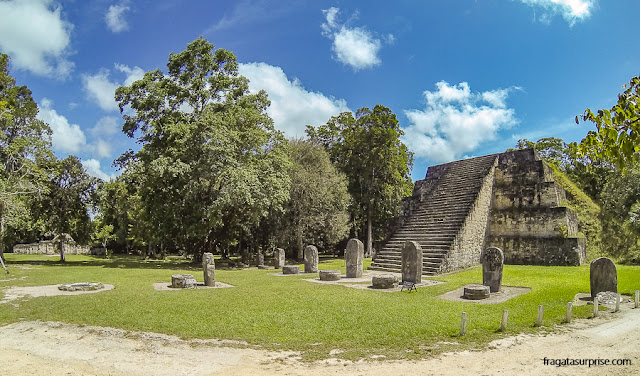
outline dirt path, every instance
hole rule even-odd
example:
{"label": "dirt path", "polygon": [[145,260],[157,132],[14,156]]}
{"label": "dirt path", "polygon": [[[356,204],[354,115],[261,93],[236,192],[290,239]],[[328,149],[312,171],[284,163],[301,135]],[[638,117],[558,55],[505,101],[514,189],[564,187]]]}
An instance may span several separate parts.
{"label": "dirt path", "polygon": [[[228,347],[219,341],[184,341],[174,337],[149,333],[130,333],[115,329],[42,322],[20,322],[0,328],[0,375],[57,375],[73,376],[98,375],[102,376],[141,375],[304,375],[388,375],[392,374],[443,375],[469,374],[474,375],[544,375],[569,374],[594,375],[598,374],[617,375],[640,374],[640,309],[626,308],[617,314],[604,313],[602,317],[614,315],[615,319],[600,318],[581,321],[566,327],[566,333],[543,336],[517,336],[494,342],[489,349],[481,352],[463,352],[444,354],[436,358],[419,361],[376,361],[344,362],[332,359],[312,364],[304,364],[297,361],[294,354]],[[630,359],[633,364],[624,366],[570,366],[558,367],[543,364],[544,357],[556,359]]]}

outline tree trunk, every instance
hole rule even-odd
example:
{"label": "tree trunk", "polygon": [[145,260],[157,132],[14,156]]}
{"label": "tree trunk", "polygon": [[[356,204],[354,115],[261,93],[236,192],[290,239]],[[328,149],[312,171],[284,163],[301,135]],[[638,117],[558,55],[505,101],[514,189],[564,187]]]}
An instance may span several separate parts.
{"label": "tree trunk", "polygon": [[59,243],[60,258],[60,262],[66,262],[65,253],[64,240],[61,239]]}
{"label": "tree trunk", "polygon": [[0,258],[3,262],[4,260],[4,254],[3,256],[5,243],[4,242],[4,217],[0,211]]}
{"label": "tree trunk", "polygon": [[365,257],[371,257],[372,253],[373,244],[372,233],[372,206],[370,202],[368,206],[367,219],[367,240],[365,253]]}
{"label": "tree trunk", "polygon": [[297,257],[298,261],[302,261],[304,259],[304,255],[302,230],[298,227],[296,231],[296,237]]}

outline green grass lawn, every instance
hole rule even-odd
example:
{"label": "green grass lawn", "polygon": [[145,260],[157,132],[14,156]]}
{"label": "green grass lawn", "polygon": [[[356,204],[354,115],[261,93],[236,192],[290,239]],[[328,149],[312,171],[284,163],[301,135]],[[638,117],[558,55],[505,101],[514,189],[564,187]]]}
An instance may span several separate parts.
{"label": "green grass lawn", "polygon": [[[170,282],[172,273],[191,273],[201,282],[203,278],[201,269],[181,260],[159,261],[144,261],[139,258],[118,256],[108,260],[99,258],[68,255],[66,264],[57,263],[58,257],[5,254],[11,274],[0,276],[0,289],[15,286],[34,286],[78,282],[100,282],[116,285],[114,290],[92,294],[34,298],[0,305],[0,325],[22,320],[43,320],[113,327],[136,331],[149,331],[176,335],[186,338],[211,338],[237,340],[271,349],[291,349],[303,351],[305,359],[327,358],[332,349],[344,350],[340,357],[355,359],[381,353],[389,358],[418,358],[442,351],[480,347],[487,342],[507,335],[541,330],[534,327],[539,303],[545,307],[544,330],[564,321],[567,304],[577,292],[589,292],[589,266],[571,267],[504,266],[503,285],[531,287],[531,291],[500,304],[486,305],[441,300],[437,296],[467,284],[482,282],[482,268],[474,268],[433,279],[446,282],[435,286],[419,288],[417,293],[398,292],[390,293],[311,283],[304,280],[318,275],[305,275],[277,277],[274,270],[216,270],[216,281],[232,284],[235,288],[173,291],[155,291],[151,284],[155,282]],[[619,292],[630,295],[640,287],[640,267],[618,266]],[[344,259],[321,260],[320,269],[338,269],[345,273]],[[509,325],[506,333],[498,333],[503,309],[509,309]],[[468,313],[467,336],[459,337],[461,312]],[[592,307],[574,307],[574,317],[590,318]]]}

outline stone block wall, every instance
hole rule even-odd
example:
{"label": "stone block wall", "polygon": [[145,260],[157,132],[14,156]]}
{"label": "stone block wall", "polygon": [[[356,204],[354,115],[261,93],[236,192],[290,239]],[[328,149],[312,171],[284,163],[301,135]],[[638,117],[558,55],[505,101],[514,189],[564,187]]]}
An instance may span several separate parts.
{"label": "stone block wall", "polygon": [[[50,255],[59,254],[59,250],[56,243],[50,240],[44,240],[36,243],[24,244],[18,244],[14,246],[13,253],[18,254],[48,254]],[[65,243],[65,254],[74,254],[83,255],[90,254],[91,252],[90,246],[80,245],[68,242],[69,243]]]}
{"label": "stone block wall", "polygon": [[496,168],[492,208],[487,229],[486,246],[494,246],[503,249],[506,264],[565,265],[578,265],[585,261],[586,254],[586,240],[578,237],[578,220],[574,211],[561,205],[566,201],[566,192],[554,180],[553,171],[544,163],[533,149],[528,149],[502,153]]}

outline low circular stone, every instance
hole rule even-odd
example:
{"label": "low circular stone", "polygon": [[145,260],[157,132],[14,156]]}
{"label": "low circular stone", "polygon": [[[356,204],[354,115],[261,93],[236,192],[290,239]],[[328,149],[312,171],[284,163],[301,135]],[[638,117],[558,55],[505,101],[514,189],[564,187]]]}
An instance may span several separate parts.
{"label": "low circular stone", "polygon": [[380,275],[374,275],[372,278],[372,284],[374,289],[388,289],[393,288],[398,286],[398,277],[390,274],[384,274]]}
{"label": "low circular stone", "polygon": [[463,298],[471,300],[480,300],[485,299],[490,297],[490,287],[482,285],[473,285],[464,288]]}
{"label": "low circular stone", "polygon": [[284,274],[292,275],[293,274],[299,274],[300,270],[300,267],[296,265],[284,265],[282,269]]}
{"label": "low circular stone", "polygon": [[[609,291],[605,291],[607,292],[599,292],[596,297],[596,300],[597,298],[599,304],[609,304],[613,305],[616,304],[616,299],[618,299],[618,293]],[[620,299],[620,302],[622,302],[622,299]]]}
{"label": "low circular stone", "polygon": [[341,272],[338,270],[319,270],[319,277],[321,281],[336,281],[341,279]]}
{"label": "low circular stone", "polygon": [[258,265],[258,267],[257,268],[261,270],[266,270],[271,269],[271,267],[266,265]]}
{"label": "low circular stone", "polygon": [[91,291],[103,289],[105,286],[101,283],[92,283],[84,282],[82,283],[77,283],[65,284],[58,286],[58,289],[62,291]]}
{"label": "low circular stone", "polygon": [[196,281],[192,274],[176,274],[172,276],[172,282],[171,287],[174,288],[195,288],[196,284]]}

